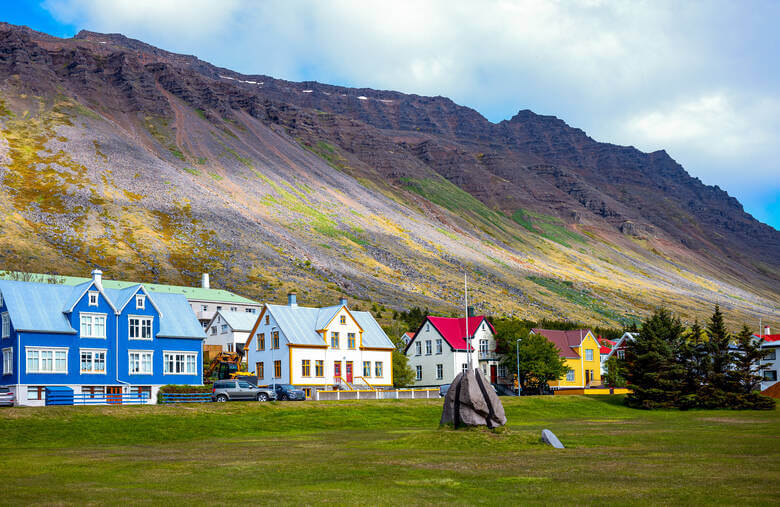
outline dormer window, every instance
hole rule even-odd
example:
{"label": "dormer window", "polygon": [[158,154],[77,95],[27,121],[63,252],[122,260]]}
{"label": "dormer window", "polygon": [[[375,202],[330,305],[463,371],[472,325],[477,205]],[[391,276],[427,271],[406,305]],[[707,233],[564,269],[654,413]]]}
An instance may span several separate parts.
{"label": "dormer window", "polygon": [[346,323],[346,316],[342,315],[341,317],[340,315],[340,324],[345,325]]}
{"label": "dormer window", "polygon": [[92,291],[91,290],[88,294],[88,305],[91,306],[98,306],[98,292]]}
{"label": "dormer window", "polygon": [[145,302],[146,296],[144,295],[139,294],[137,295],[136,296],[136,309],[145,309]]}

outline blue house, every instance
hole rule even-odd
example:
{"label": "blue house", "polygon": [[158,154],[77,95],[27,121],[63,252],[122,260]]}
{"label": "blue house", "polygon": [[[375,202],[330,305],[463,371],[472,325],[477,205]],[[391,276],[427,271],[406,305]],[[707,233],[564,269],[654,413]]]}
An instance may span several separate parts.
{"label": "blue house", "polygon": [[153,292],[138,284],[120,290],[103,288],[101,270],[94,270],[90,281],[74,286],[29,282],[0,280],[0,317],[1,321],[0,348],[3,358],[0,385],[12,388],[20,405],[44,405],[46,386],[66,386],[73,389],[74,393],[101,397],[107,394],[147,393],[153,403],[160,385],[169,384],[202,385],[202,343],[206,336],[184,295]]}

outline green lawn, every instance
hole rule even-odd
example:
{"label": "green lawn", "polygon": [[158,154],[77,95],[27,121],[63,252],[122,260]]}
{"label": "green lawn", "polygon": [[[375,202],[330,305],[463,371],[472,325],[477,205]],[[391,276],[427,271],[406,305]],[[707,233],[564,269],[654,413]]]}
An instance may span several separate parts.
{"label": "green lawn", "polygon": [[[136,407],[64,407],[0,409],[0,504],[57,503],[296,503],[387,504],[474,503],[516,505],[532,503],[581,504],[677,503],[777,504],[780,498],[780,418],[776,412],[695,411],[639,411],[622,407],[619,397],[568,397],[502,398],[510,422],[501,431],[438,429],[441,400],[422,400],[358,402],[247,403]],[[568,449],[553,450],[538,441],[543,427],[555,432]]]}

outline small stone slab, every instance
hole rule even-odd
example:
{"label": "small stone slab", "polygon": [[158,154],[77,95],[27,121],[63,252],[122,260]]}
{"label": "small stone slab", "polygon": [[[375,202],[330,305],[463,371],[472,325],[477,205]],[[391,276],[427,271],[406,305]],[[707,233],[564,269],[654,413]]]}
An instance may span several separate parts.
{"label": "small stone slab", "polygon": [[561,449],[565,448],[564,446],[556,436],[556,435],[549,430],[545,429],[542,432],[541,437],[543,442],[555,448]]}

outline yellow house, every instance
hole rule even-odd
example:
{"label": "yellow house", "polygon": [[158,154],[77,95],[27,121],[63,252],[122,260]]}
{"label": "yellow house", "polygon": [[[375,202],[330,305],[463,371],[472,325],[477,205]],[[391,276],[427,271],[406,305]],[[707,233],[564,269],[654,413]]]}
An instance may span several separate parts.
{"label": "yellow house", "polygon": [[589,329],[566,330],[568,331],[540,329],[536,328],[531,330],[531,333],[542,335],[555,345],[569,370],[565,376],[558,380],[549,382],[549,385],[555,389],[580,388],[601,385],[600,345]]}

